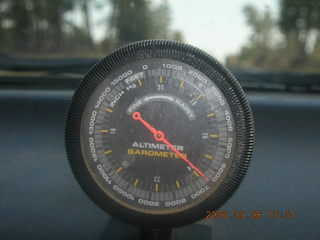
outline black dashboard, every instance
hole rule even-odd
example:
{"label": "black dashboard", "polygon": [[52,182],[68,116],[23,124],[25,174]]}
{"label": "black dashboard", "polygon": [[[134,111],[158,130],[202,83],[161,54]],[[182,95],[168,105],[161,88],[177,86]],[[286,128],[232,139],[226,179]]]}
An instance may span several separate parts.
{"label": "black dashboard", "polygon": [[[110,217],[92,203],[81,190],[73,177],[66,158],[64,142],[64,124],[67,107],[73,92],[65,90],[1,90],[0,95],[1,117],[0,116],[1,148],[0,175],[0,239],[113,239],[130,239],[130,233],[137,232],[136,228],[122,223]],[[263,216],[258,219],[250,218],[206,219],[196,224],[205,237],[213,239],[320,239],[320,226],[318,220],[320,213],[318,205],[320,201],[319,183],[320,155],[319,141],[320,125],[320,94],[285,93],[279,92],[247,92],[255,120],[256,138],[255,149],[252,161],[246,177],[235,194],[219,211],[225,211],[232,215],[236,211],[243,211],[247,214],[260,210]],[[177,230],[182,234],[187,233],[191,240],[198,237],[188,226]],[[277,218],[275,212],[294,211],[294,218]]]}

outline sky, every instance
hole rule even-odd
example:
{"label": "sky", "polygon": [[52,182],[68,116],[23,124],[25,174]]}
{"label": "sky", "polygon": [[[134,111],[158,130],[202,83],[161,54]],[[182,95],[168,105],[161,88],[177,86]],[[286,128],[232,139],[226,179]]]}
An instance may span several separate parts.
{"label": "sky", "polygon": [[172,28],[182,31],[186,42],[204,50],[219,60],[224,61],[226,56],[238,52],[241,47],[247,42],[250,35],[250,30],[247,25],[245,17],[243,13],[243,7],[247,4],[251,4],[259,9],[263,11],[268,7],[276,17],[278,14],[278,0],[195,0],[172,0],[167,2],[169,2],[172,12]]}
{"label": "sky", "polygon": [[[245,17],[243,13],[243,7],[247,4],[251,4],[259,9],[263,11],[268,7],[275,16],[278,16],[278,0],[167,0],[171,10],[172,16],[172,20],[171,25],[172,29],[181,31],[184,37],[184,41],[189,44],[193,45],[206,51],[214,57],[223,62],[228,55],[237,53],[243,45],[247,42],[250,35],[250,30],[247,25]],[[110,8],[107,6],[97,11],[92,11],[93,25],[94,25],[93,34],[94,39],[98,41],[104,37],[106,30],[104,25],[99,23],[105,19],[110,13]],[[164,0],[152,0],[154,4],[160,3]]]}

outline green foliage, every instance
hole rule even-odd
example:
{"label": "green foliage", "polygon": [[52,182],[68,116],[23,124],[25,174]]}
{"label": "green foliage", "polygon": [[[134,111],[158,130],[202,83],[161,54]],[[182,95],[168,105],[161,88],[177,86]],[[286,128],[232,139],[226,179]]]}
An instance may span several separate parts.
{"label": "green foliage", "polygon": [[181,41],[183,38],[181,33],[171,32],[170,27],[171,20],[170,15],[171,15],[169,7],[166,1],[164,1],[158,6],[152,6],[149,0],[110,0],[113,10],[113,12],[110,18],[110,26],[115,34],[114,38],[117,45],[121,45],[140,40],[147,39],[173,39],[178,36]]}
{"label": "green foliage", "polygon": [[[257,67],[272,70],[320,71],[320,0],[280,0],[280,14],[278,22],[268,9],[263,12],[259,12],[254,6],[248,5],[244,7],[244,13],[246,17],[248,25],[252,32],[248,43],[242,47],[239,53],[233,56],[227,57],[227,65],[237,66],[250,68]],[[316,40],[312,42],[312,37]]]}
{"label": "green foliage", "polygon": [[153,9],[151,21],[152,21],[152,31],[151,38],[167,39],[170,38],[170,29],[169,29],[171,21],[170,10],[167,3],[162,3],[157,7]]}
{"label": "green foliage", "polygon": [[[10,55],[21,56],[58,56],[99,57],[104,55],[120,45],[139,40],[154,38],[163,38],[168,39],[173,38],[182,40],[182,33],[170,31],[170,10],[166,1],[158,5],[152,5],[150,1],[146,0],[0,0],[0,52]],[[92,37],[94,25],[92,25],[90,12],[94,14],[107,4],[111,5],[112,12],[107,21],[104,22],[106,32],[105,39],[101,42],[95,42]],[[81,25],[71,18],[79,14],[83,20]]]}
{"label": "green foliage", "polygon": [[148,2],[144,0],[110,0],[113,7],[113,12],[111,18],[111,27],[115,29],[117,41],[122,45],[122,44],[148,38],[151,36],[151,23],[150,8]]}
{"label": "green foliage", "polygon": [[251,46],[258,49],[262,48],[263,49],[269,49],[272,45],[272,37],[274,30],[275,25],[275,21],[272,16],[269,9],[268,9],[263,13],[259,13],[256,8],[250,5],[248,5],[244,7],[244,12],[247,18],[247,23],[251,29],[251,30],[255,33],[251,35],[250,42]]}
{"label": "green foliage", "polygon": [[308,61],[307,44],[311,34],[315,31],[317,31],[319,35],[320,23],[320,0],[281,0],[280,5],[281,10],[280,13],[280,19],[279,24],[281,29],[285,36],[288,48],[295,52],[292,61],[291,60],[292,65],[300,65],[305,63]]}
{"label": "green foliage", "polygon": [[253,65],[254,66],[265,67],[272,62],[272,55],[271,53],[274,46],[274,36],[276,29],[276,22],[269,9],[264,12],[259,12],[256,8],[251,5],[246,5],[243,10],[246,17],[246,21],[252,32],[247,45],[243,46],[240,52],[237,56],[229,56],[227,60],[228,64],[233,65],[238,65],[248,67]]}
{"label": "green foliage", "polygon": [[320,0],[280,0],[280,26],[283,32],[286,33],[294,32],[297,33],[307,32],[313,29],[319,29],[320,25]]}
{"label": "green foliage", "polygon": [[[79,0],[6,0],[1,0],[0,5],[0,9],[2,16],[2,28],[2,32],[0,40],[5,48],[1,50],[10,54],[49,52],[58,52],[65,51],[74,39],[72,37],[65,28],[68,24],[65,19],[65,13],[72,11]],[[75,28],[72,24],[70,24],[69,29]],[[8,25],[4,28],[3,25]]]}

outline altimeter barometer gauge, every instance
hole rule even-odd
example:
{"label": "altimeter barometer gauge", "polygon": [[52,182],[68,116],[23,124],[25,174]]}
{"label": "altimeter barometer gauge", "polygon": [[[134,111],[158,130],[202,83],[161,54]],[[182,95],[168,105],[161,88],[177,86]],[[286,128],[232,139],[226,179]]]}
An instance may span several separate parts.
{"label": "altimeter barometer gauge", "polygon": [[86,75],[76,90],[69,108],[66,125],[66,145],[69,161],[75,176],[82,188],[93,201],[101,208],[112,215],[129,223],[152,228],[179,226],[193,222],[205,216],[207,210],[217,209],[229,198],[239,185],[248,167],[253,145],[253,121],[250,108],[242,89],[232,74],[211,57],[200,50],[185,44],[169,41],[151,40],[130,44],[115,51],[98,62]]}

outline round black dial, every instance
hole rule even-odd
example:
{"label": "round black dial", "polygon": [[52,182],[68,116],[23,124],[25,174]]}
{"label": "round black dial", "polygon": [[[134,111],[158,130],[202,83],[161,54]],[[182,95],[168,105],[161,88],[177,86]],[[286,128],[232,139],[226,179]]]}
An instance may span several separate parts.
{"label": "round black dial", "polygon": [[253,137],[252,117],[249,106],[239,85],[231,74],[203,52],[187,45],[168,41],[145,41],[129,45],[114,52],[99,62],[87,75],[76,91],[68,113],[66,129],[66,138],[67,150],[71,166],[77,179],[84,190],[101,208],[114,215],[131,223],[146,226],[177,226],[197,220],[205,215],[206,211],[218,208],[234,191],[240,182],[247,168],[252,149]]}

